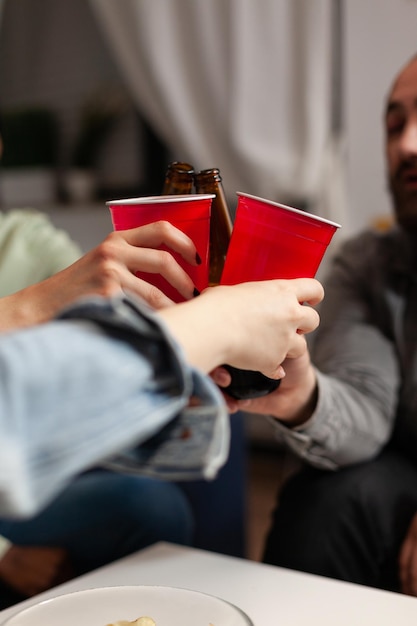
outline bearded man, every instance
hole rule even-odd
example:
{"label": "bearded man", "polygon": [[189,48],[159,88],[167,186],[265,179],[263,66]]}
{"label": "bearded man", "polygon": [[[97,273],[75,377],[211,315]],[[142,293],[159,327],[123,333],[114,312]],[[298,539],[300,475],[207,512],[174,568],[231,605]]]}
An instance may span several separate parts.
{"label": "bearded man", "polygon": [[263,398],[239,403],[229,399],[229,408],[270,415],[281,440],[304,461],[302,470],[290,479],[278,495],[278,502],[266,543],[264,561],[272,564],[375,587],[417,595],[417,59],[416,55],[400,71],[389,92],[385,109],[386,157],[389,184],[396,219],[392,229],[384,233],[367,231],[344,243],[334,260],[325,288],[326,296],[320,309],[321,321],[309,355],[283,364],[286,375],[277,391]]}

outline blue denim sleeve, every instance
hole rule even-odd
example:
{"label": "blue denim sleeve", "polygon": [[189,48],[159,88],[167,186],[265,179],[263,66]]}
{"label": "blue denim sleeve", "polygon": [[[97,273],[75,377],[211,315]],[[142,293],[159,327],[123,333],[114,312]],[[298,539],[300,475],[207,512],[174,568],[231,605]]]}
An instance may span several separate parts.
{"label": "blue denim sleeve", "polygon": [[[140,471],[140,462],[148,473],[154,474],[161,465],[160,459],[149,454],[151,447],[154,455],[161,444],[165,445],[171,469],[182,470],[167,442],[171,440],[176,445],[178,458],[185,456],[177,451],[182,439],[191,451],[189,437],[185,437],[180,425],[192,423],[195,433],[194,444],[198,439],[198,416],[204,413],[212,422],[209,435],[202,438],[206,455],[196,476],[215,474],[216,468],[224,462],[228,446],[227,413],[220,393],[209,378],[189,367],[180,350],[154,313],[141,301],[121,297],[109,300],[97,298],[85,300],[65,311],[59,319],[50,323],[2,336],[0,340],[0,421],[1,441],[0,468],[0,515],[14,517],[31,515],[47,504],[76,474],[96,464],[116,462],[121,469],[129,463],[132,470],[132,452],[148,441],[147,451],[133,468]],[[180,430],[165,428],[173,419]],[[189,405],[190,396],[196,396],[197,400]],[[162,434],[159,442],[155,437],[161,430]]]}

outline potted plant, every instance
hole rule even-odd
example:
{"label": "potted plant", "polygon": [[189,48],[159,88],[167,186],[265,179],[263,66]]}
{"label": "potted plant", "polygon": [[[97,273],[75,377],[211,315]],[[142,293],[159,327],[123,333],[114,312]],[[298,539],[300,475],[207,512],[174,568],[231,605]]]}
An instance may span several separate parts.
{"label": "potted plant", "polygon": [[67,191],[70,199],[77,201],[88,201],[94,197],[96,189],[96,170],[100,154],[107,139],[116,122],[125,109],[125,97],[111,93],[107,90],[92,93],[85,101],[80,111],[78,132],[76,136],[70,160],[70,166],[67,173]]}
{"label": "potted plant", "polygon": [[1,196],[4,204],[9,207],[29,205],[33,206],[50,203],[56,199],[57,185],[58,141],[58,125],[55,113],[47,108],[33,106],[7,109],[2,112],[2,134],[4,149],[0,167],[1,185]]}

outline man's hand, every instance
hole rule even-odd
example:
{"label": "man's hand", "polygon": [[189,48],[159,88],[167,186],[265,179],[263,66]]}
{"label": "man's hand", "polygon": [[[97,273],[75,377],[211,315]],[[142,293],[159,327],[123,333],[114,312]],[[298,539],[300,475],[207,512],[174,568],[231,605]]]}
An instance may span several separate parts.
{"label": "man's hand", "polygon": [[399,558],[399,574],[401,586],[401,591],[406,594],[413,596],[417,596],[417,512],[412,519],[401,548]]}
{"label": "man's hand", "polygon": [[12,588],[27,597],[33,596],[67,580],[73,576],[66,551],[61,548],[12,545],[0,561],[0,579]]}
{"label": "man's hand", "polygon": [[[223,389],[229,412],[233,413],[240,410],[260,414],[269,415],[278,419],[290,427],[302,424],[309,419],[314,411],[317,400],[316,376],[315,371],[310,361],[309,353],[306,346],[304,353],[297,358],[288,358],[281,364],[286,375],[281,379],[281,383],[277,390],[265,396],[249,400],[236,400],[227,395],[227,389]],[[210,374],[220,388],[227,387],[231,380],[230,375],[224,368],[218,368]]]}

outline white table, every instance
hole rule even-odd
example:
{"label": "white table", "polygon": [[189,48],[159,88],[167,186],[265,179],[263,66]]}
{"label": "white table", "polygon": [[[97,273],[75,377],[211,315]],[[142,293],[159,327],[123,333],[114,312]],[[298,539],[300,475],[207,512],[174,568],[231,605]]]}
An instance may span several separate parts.
{"label": "white table", "polygon": [[91,573],[85,575],[25,602],[0,612],[0,622],[25,606],[55,595],[88,588],[123,585],[163,585],[192,589],[218,596],[242,608],[252,619],[256,626],[408,626],[417,624],[417,598],[381,591],[279,568],[250,561],[161,542],[151,547]]}

